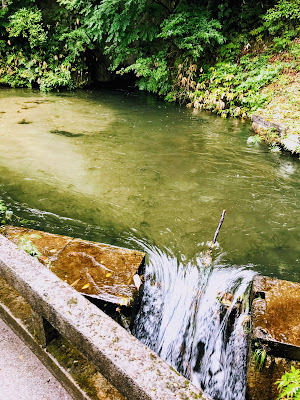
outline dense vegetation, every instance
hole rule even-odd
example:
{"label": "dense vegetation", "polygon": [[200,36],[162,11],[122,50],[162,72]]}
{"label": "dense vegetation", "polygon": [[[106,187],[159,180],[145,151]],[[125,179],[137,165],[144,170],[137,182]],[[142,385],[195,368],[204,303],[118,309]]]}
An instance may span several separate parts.
{"label": "dense vegetation", "polygon": [[[282,69],[291,66],[299,69],[299,43],[296,39],[300,31],[300,0],[264,0],[260,2],[229,0],[224,1],[210,0],[118,0],[3,0],[0,12],[0,55],[0,83],[12,86],[38,86],[42,90],[80,87],[88,84],[92,76],[90,70],[104,53],[111,61],[110,69],[118,74],[135,73],[138,88],[164,96],[169,101],[187,102],[190,107],[209,109],[223,115],[243,115],[254,110],[265,102],[269,94],[262,94],[258,91],[277,76]],[[288,58],[284,59],[284,51],[292,44]],[[280,52],[281,57],[273,57]]]}

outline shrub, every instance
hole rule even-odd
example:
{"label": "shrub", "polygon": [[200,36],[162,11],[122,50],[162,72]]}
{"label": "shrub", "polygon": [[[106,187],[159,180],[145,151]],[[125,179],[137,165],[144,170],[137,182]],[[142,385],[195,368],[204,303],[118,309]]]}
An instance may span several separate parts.
{"label": "shrub", "polygon": [[278,386],[279,392],[278,400],[280,399],[282,400],[291,399],[296,400],[300,400],[300,370],[292,366],[290,372],[285,372],[285,373],[281,378],[280,380],[275,383]]}

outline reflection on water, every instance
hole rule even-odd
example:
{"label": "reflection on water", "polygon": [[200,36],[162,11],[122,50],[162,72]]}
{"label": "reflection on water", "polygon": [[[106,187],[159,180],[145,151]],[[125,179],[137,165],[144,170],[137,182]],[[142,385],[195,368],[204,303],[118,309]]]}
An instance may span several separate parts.
{"label": "reflection on water", "polygon": [[[255,272],[286,279],[299,281],[299,172],[299,160],[288,155],[269,153],[267,147],[247,145],[249,125],[237,120],[226,120],[201,112],[192,111],[176,105],[162,103],[151,96],[121,92],[83,92],[44,95],[33,91],[0,89],[0,195],[21,217],[34,220],[27,225],[52,232],[146,250],[149,256],[143,306],[135,327],[135,333],[194,382],[202,385],[216,398],[238,400],[233,393],[240,393],[240,367],[233,373],[230,364],[243,365],[245,360],[244,343],[246,335],[243,323],[247,309],[243,310],[234,323],[230,322],[230,312],[223,311],[218,300],[219,293],[231,291],[236,301],[246,289]],[[215,250],[213,265],[207,269],[203,266],[201,256],[207,249],[206,242],[212,238],[223,209],[228,211],[219,237],[220,247]],[[226,391],[231,397],[221,393],[228,383],[232,389]]]}

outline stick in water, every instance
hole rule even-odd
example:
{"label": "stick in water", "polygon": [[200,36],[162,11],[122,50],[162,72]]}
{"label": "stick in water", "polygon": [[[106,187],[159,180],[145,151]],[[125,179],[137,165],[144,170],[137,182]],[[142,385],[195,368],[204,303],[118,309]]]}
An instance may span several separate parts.
{"label": "stick in water", "polygon": [[221,228],[226,212],[226,210],[223,210],[220,221],[213,238],[212,242],[210,242],[210,246],[208,250],[206,252],[203,258],[203,262],[204,266],[208,267],[212,262],[212,250],[216,242],[217,237]]}
{"label": "stick in water", "polygon": [[212,249],[216,242],[216,240],[220,230],[225,217],[226,211],[227,210],[223,210],[220,221],[219,220],[219,224],[215,232],[214,237],[211,243],[210,249]]}

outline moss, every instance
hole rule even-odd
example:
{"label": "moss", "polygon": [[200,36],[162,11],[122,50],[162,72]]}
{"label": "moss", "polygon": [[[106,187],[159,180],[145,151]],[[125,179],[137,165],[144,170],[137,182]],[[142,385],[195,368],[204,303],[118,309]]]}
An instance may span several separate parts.
{"label": "moss", "polygon": [[270,97],[270,101],[257,111],[260,115],[267,120],[276,122],[277,123],[283,123],[287,129],[284,136],[274,141],[281,143],[284,148],[292,153],[300,154],[300,73],[298,64],[290,64],[290,66],[285,68],[277,79],[263,89],[262,93]]}
{"label": "moss", "polygon": [[33,332],[30,325],[30,321],[32,313],[29,305],[19,293],[4,280],[5,279],[0,278],[0,299],[1,303],[8,307],[15,317],[21,320],[28,329]]}
{"label": "moss", "polygon": [[60,336],[59,338],[53,340],[47,347],[47,351],[53,356],[54,356],[61,366],[69,372],[73,378],[81,388],[83,390],[94,400],[108,400],[106,399],[115,400],[124,400],[123,396],[118,392],[80,352],[64,338]]}
{"label": "moss", "polygon": [[75,297],[72,297],[71,299],[67,301],[68,306],[69,305],[71,305],[75,304],[76,305],[78,301]]}

